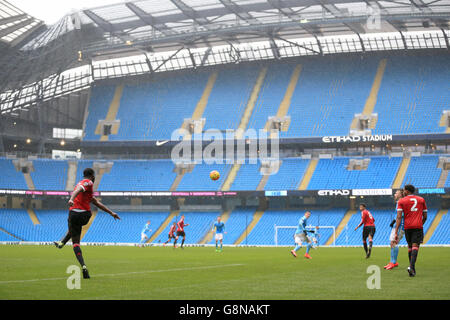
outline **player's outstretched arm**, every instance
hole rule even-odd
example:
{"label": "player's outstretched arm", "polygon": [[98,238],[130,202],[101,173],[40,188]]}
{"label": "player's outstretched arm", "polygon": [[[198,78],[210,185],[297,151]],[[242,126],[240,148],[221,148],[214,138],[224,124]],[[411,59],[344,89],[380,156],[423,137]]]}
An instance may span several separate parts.
{"label": "player's outstretched arm", "polygon": [[395,228],[395,241],[398,242],[398,231],[401,223],[402,217],[402,211],[397,211],[396,223]]}
{"label": "player's outstretched arm", "polygon": [[114,219],[119,219],[120,221],[120,218],[116,213],[112,211],[107,207],[103,204],[97,199],[94,197],[93,196],[92,203],[100,209],[110,214]]}
{"label": "player's outstretched arm", "polygon": [[363,223],[362,219],[358,226],[354,229],[356,231]]}
{"label": "player's outstretched arm", "polygon": [[78,195],[80,193],[84,191],[84,189],[79,185],[72,194],[68,202],[69,206],[73,206],[74,204],[74,200]]}

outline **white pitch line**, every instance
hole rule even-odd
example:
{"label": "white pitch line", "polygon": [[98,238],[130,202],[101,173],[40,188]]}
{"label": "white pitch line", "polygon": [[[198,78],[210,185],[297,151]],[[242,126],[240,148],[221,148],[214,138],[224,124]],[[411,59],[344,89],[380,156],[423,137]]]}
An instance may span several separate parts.
{"label": "white pitch line", "polygon": [[[238,266],[242,266],[245,264],[229,264],[227,265],[206,266],[200,267],[179,268],[160,270],[155,270],[141,271],[121,273],[111,274],[99,274],[92,276],[95,278],[99,277],[118,276],[134,274],[157,273],[165,272],[182,271],[196,270],[205,269],[219,268],[228,267]],[[0,284],[19,283],[32,282],[43,281],[62,280],[66,280],[68,277],[62,277],[58,278],[52,278],[36,279],[20,280],[0,281]]]}

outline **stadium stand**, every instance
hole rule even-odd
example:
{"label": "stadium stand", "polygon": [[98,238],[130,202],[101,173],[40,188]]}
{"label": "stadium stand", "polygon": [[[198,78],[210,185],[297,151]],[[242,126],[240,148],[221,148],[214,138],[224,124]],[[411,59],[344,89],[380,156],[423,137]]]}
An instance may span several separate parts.
{"label": "stadium stand", "polygon": [[[450,228],[450,215],[447,209],[447,213],[444,214],[439,224],[433,233],[427,244],[448,244],[449,242]],[[430,222],[431,224],[431,219]]]}
{"label": "stadium stand", "polygon": [[181,191],[196,191],[215,190],[219,190],[221,185],[220,180],[214,181],[210,179],[209,174],[212,170],[217,170],[220,172],[222,179],[225,179],[232,165],[230,164],[210,164],[200,163],[202,164],[197,164],[191,172],[184,175],[177,189]]}
{"label": "stadium stand", "polygon": [[88,116],[85,124],[84,133],[84,140],[99,140],[101,135],[95,133],[99,120],[105,119],[111,102],[113,98],[115,90],[115,86],[93,86],[91,90],[91,94],[90,105],[88,111]]}
{"label": "stadium stand", "polygon": [[144,190],[148,191],[159,190],[168,190],[176,177],[176,173],[173,172],[174,166],[173,162],[166,160],[143,161],[123,160],[115,160],[110,172],[103,175],[102,179],[99,186],[99,191],[139,191]]}
{"label": "stadium stand", "polygon": [[429,60],[419,55],[404,57],[389,57],[374,112],[378,113],[378,120],[373,134],[403,134],[436,133],[444,132],[446,128],[438,126],[443,110],[447,109],[450,96],[450,67],[448,55],[435,55]]}
{"label": "stadium stand", "polygon": [[376,156],[371,158],[367,170],[346,170],[351,158],[347,157],[342,157],[331,159],[320,159],[308,187],[309,190],[320,189],[340,189],[363,188],[390,188],[397,172],[401,159],[397,157],[392,157]]}
{"label": "stadium stand", "polygon": [[420,157],[412,157],[402,185],[411,184],[416,186],[429,187],[436,187],[441,173],[443,169],[437,168],[439,157],[435,155],[424,155]]}
{"label": "stadium stand", "polygon": [[27,185],[24,176],[21,172],[17,171],[11,159],[0,158],[0,169],[1,175],[0,184],[0,188],[23,189],[27,189]]}
{"label": "stadium stand", "polygon": [[152,232],[155,232],[158,227],[164,220],[167,216],[169,212],[120,212],[121,219],[120,221],[116,221],[107,213],[99,211],[94,221],[89,229],[83,239],[84,242],[111,242],[136,243],[140,241],[141,237],[141,231],[148,220],[150,220]]}
{"label": "stadium stand", "polygon": [[35,186],[36,190],[64,190],[66,186],[67,175],[68,165],[67,161],[62,161],[43,159],[35,160],[33,162],[34,171],[31,172],[31,176]]}
{"label": "stadium stand", "polygon": [[[282,137],[298,137],[340,135],[347,135],[355,115],[363,111],[364,105],[370,94],[380,59],[375,57],[359,58],[343,56],[308,60],[301,64],[301,72],[286,112],[292,118],[288,131],[280,133]],[[441,72],[450,66],[448,55],[436,55],[433,59],[411,56],[404,57],[388,56],[386,66],[377,96],[373,112],[379,115],[373,134],[400,134],[444,132],[446,127],[439,127],[439,121],[449,98],[449,72]],[[137,85],[126,85],[120,103],[116,118],[121,121],[118,135],[109,135],[109,140],[143,140],[170,139],[172,132],[181,126],[184,118],[190,118],[203,93],[210,73],[205,71],[180,72],[164,75],[161,79]],[[261,68],[253,64],[217,69],[218,74],[202,116],[207,120],[204,129],[237,129]],[[261,129],[265,127],[268,117],[276,115],[288,87],[291,75],[297,64],[290,62],[278,62],[270,64],[248,124],[248,128]],[[84,140],[99,140],[101,135],[95,134],[98,122],[104,119],[114,94],[114,86],[99,86],[92,89],[89,112],[86,122]],[[231,106],[235,112],[227,112]]]}
{"label": "stadium stand", "polygon": [[[18,241],[22,239],[26,241],[54,241],[62,238],[67,230],[67,212],[63,210],[35,210],[41,224],[34,225],[25,210],[13,209],[0,209],[0,241]],[[153,234],[168,216],[169,212],[128,212],[118,211],[122,218],[120,222],[114,220],[106,213],[100,211],[82,241],[89,242],[134,243],[140,242],[140,233],[145,223],[150,219],[152,232],[148,235]],[[252,230],[241,243],[252,245],[275,245],[275,225],[296,227],[304,211],[291,211],[267,210]],[[217,211],[213,212],[191,212],[181,212],[176,216],[172,220],[152,243],[162,243],[166,241],[169,229],[173,222],[177,222],[181,214],[185,214],[185,222],[189,224],[186,228],[186,244],[194,244],[199,243],[209,231],[213,229],[213,224],[221,213]],[[239,208],[232,211],[226,225],[224,240],[224,244],[234,244],[244,231],[252,219],[256,208]],[[388,209],[382,210],[370,210],[375,219],[376,229],[374,240],[374,245],[389,245],[389,237],[391,229],[389,225],[395,216],[394,210]],[[312,214],[307,225],[333,226],[337,227],[347,210],[343,208],[311,210]],[[360,213],[353,214],[336,241],[336,245],[345,245],[358,246],[362,244],[362,229],[354,231],[355,226],[360,222]],[[449,232],[448,213],[443,215],[442,219],[427,244],[447,244]],[[293,236],[296,228],[278,230],[278,245],[293,245]],[[319,231],[319,245],[323,245],[328,242],[332,244],[332,229],[322,227]],[[424,227],[424,233],[427,232],[438,210],[430,207],[428,214],[428,219]],[[212,239],[207,243],[214,244],[216,240]],[[404,238],[400,243],[405,246],[406,242]]]}
{"label": "stadium stand", "polygon": [[264,190],[296,190],[304,174],[309,162],[309,160],[298,159],[294,158],[289,158],[283,160],[278,172],[269,176],[267,183]]}
{"label": "stadium stand", "polygon": [[120,127],[117,135],[111,135],[108,140],[137,140],[170,139],[173,131],[181,127],[184,118],[190,118],[197,103],[200,99],[208,79],[209,74],[205,72],[191,73],[185,73],[183,72],[167,78],[162,81],[157,81],[135,86],[129,85],[125,86],[119,109],[117,115],[117,119],[120,119]]}

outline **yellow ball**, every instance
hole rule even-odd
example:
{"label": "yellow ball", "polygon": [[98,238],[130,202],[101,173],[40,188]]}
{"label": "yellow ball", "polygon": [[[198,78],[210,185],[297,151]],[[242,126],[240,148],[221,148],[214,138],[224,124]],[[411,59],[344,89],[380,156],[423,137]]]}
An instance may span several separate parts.
{"label": "yellow ball", "polygon": [[210,178],[213,180],[218,180],[220,177],[220,175],[218,171],[214,170],[210,172]]}

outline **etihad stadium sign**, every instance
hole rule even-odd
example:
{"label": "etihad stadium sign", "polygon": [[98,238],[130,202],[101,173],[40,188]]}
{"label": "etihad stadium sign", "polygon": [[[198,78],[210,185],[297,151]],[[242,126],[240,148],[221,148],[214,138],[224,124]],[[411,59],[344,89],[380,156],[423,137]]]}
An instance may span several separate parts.
{"label": "etihad stadium sign", "polygon": [[393,135],[371,135],[367,136],[326,136],[322,137],[322,142],[327,143],[345,143],[350,142],[348,143],[369,142],[391,141],[393,140]]}

